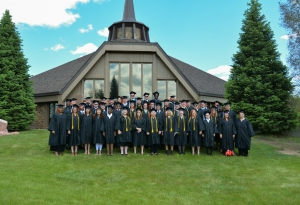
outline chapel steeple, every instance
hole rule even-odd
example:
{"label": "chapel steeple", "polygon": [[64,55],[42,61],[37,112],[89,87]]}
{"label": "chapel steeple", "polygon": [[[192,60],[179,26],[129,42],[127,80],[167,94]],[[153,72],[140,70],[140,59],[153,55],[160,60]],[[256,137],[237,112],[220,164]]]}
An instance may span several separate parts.
{"label": "chapel steeple", "polygon": [[133,42],[150,42],[149,33],[149,29],[147,26],[140,22],[136,21],[134,7],[133,0],[125,0],[124,10],[123,15],[123,20],[118,22],[116,22],[109,27],[109,34],[108,41],[114,41]]}

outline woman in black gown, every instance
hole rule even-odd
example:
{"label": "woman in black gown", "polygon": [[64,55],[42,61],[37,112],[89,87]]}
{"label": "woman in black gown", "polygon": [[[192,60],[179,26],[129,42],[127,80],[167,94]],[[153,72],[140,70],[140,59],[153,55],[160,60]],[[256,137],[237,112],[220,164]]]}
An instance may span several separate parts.
{"label": "woman in black gown", "polygon": [[137,146],[141,146],[141,153],[143,156],[144,152],[144,146],[146,143],[146,138],[145,134],[146,128],[146,121],[143,117],[142,119],[142,109],[138,108],[136,110],[136,115],[133,119],[132,123],[133,137],[132,143],[133,143],[134,152],[136,155],[137,151]]}
{"label": "woman in black gown", "polygon": [[227,150],[234,151],[234,139],[236,134],[236,130],[234,121],[231,119],[230,118],[228,111],[225,111],[224,113],[224,117],[225,118],[221,119],[219,131],[220,131],[221,149],[224,155]]}
{"label": "woman in black gown", "polygon": [[85,109],[85,115],[82,116],[81,125],[81,143],[84,144],[85,148],[85,154],[90,154],[90,146],[92,142],[92,133],[93,129],[92,124],[92,117],[91,108],[90,106],[86,106]]}
{"label": "woman in black gown", "polygon": [[104,143],[105,143],[103,134],[104,128],[104,117],[103,112],[101,108],[98,108],[96,111],[95,115],[93,117],[93,141],[95,145],[96,151],[96,155],[102,155],[102,148]]}
{"label": "woman in black gown", "polygon": [[70,147],[71,145],[71,151],[72,155],[77,155],[78,149],[78,145],[80,145],[80,118],[78,114],[78,110],[79,106],[75,105],[73,105],[72,113],[69,120],[70,126],[69,138],[69,142],[68,143]]}

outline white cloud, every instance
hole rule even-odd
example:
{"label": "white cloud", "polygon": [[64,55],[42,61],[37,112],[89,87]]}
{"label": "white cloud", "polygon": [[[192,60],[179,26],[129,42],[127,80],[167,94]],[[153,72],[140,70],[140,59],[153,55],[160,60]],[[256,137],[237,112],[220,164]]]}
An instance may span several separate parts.
{"label": "white cloud", "polygon": [[98,48],[97,46],[92,43],[88,43],[84,45],[80,47],[81,46],[77,46],[76,50],[74,51],[71,50],[70,52],[74,55],[79,54],[89,54],[97,50]]}
{"label": "white cloud", "polygon": [[7,8],[12,16],[12,20],[17,24],[27,24],[30,26],[41,26],[57,28],[63,25],[70,25],[74,23],[81,16],[77,13],[73,13],[71,10],[76,8],[76,5],[80,3],[85,4],[91,1],[89,0],[25,0],[0,0],[0,14],[3,14]]}
{"label": "white cloud", "polygon": [[93,0],[93,2],[97,3],[101,3],[100,4],[106,1],[109,2],[111,0]]}
{"label": "white cloud", "polygon": [[285,40],[289,40],[291,38],[296,38],[297,36],[297,34],[291,34],[289,35],[285,35],[281,36],[281,39]]}
{"label": "white cloud", "polygon": [[82,28],[78,30],[82,33],[85,33],[90,31],[94,29],[93,28],[92,24],[90,24],[86,27],[89,27],[86,29]]}
{"label": "white cloud", "polygon": [[208,70],[207,72],[226,81],[228,80],[230,73],[230,71],[232,67],[228,65],[222,65],[218,67],[213,69]]}
{"label": "white cloud", "polygon": [[101,36],[108,37],[109,33],[109,31],[107,27],[106,26],[103,30],[99,30],[97,33]]}
{"label": "white cloud", "polygon": [[52,47],[51,48],[52,51],[58,51],[66,48],[61,44],[58,44]]}

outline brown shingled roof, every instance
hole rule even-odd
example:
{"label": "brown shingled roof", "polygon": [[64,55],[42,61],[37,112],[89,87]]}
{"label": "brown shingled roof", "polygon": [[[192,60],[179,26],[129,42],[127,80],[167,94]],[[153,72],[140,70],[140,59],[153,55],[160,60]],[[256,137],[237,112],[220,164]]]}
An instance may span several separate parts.
{"label": "brown shingled roof", "polygon": [[52,69],[31,77],[32,82],[33,80],[33,84],[34,94],[36,95],[40,94],[53,93],[59,93],[69,82],[91,57],[94,54],[92,53],[64,64]]}
{"label": "brown shingled roof", "polygon": [[[100,50],[103,45],[98,48],[96,52],[89,54],[85,56],[69,62],[47,71],[32,77],[33,83],[34,95],[36,96],[40,95],[61,94],[62,91],[68,87],[68,85],[72,79],[78,75],[92,59],[94,54]],[[198,94],[203,95],[213,96],[220,97],[224,97],[225,89],[225,85],[226,81],[212,75],[179,60],[170,56],[167,56],[163,49],[162,51],[172,62],[175,67],[177,67],[177,71],[180,72]]]}
{"label": "brown shingled roof", "polygon": [[217,77],[203,71],[179,60],[170,56],[169,55],[170,58],[179,69],[186,78],[194,88],[200,95],[208,95],[219,96],[224,97],[225,91],[225,83],[227,82]]}

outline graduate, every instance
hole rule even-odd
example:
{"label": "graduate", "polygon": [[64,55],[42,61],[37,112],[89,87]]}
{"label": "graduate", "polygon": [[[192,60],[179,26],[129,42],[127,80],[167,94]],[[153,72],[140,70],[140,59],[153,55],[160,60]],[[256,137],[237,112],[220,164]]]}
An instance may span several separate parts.
{"label": "graduate", "polygon": [[148,146],[150,146],[150,154],[153,155],[158,155],[158,149],[160,142],[160,138],[159,136],[162,132],[162,125],[156,117],[156,111],[155,109],[151,109],[150,112],[150,117],[148,118],[147,125],[147,132],[146,132],[148,140]]}
{"label": "graduate", "polygon": [[115,110],[113,110],[113,114],[118,118],[120,117],[122,112],[121,107],[122,104],[119,102],[117,102],[115,106]]}
{"label": "graduate", "polygon": [[172,108],[168,107],[166,112],[167,116],[164,119],[162,136],[163,138],[163,143],[165,146],[166,155],[169,155],[168,149],[170,144],[170,154],[173,155],[173,151],[174,147],[175,137],[177,133],[177,121],[176,117],[173,116]]}
{"label": "graduate", "polygon": [[93,127],[92,126],[92,117],[91,108],[90,106],[86,106],[85,109],[85,115],[82,116],[81,121],[81,143],[84,144],[85,150],[85,154],[90,154],[90,146],[92,142]]}
{"label": "graduate", "polygon": [[132,120],[135,116],[135,111],[136,113],[135,106],[135,101],[130,100],[129,104],[130,104],[129,112],[129,116]]}
{"label": "graduate", "polygon": [[117,127],[118,133],[117,138],[117,142],[120,147],[121,156],[122,155],[128,155],[128,149],[130,145],[132,142],[132,133],[131,135],[132,127],[132,121],[130,117],[128,115],[128,107],[123,107],[122,112],[122,116],[120,116],[117,120]]}
{"label": "graduate", "polygon": [[142,103],[142,98],[141,97],[137,97],[136,100],[136,108],[138,108],[142,109],[143,108]]}
{"label": "graduate", "polygon": [[146,119],[142,118],[142,109],[138,108],[136,110],[136,116],[134,117],[132,122],[133,138],[132,142],[134,150],[134,154],[137,154],[137,146],[140,146],[141,148],[141,153],[143,156],[144,152],[144,145],[146,145],[146,132],[145,134],[146,128]]}
{"label": "graduate", "polygon": [[216,150],[219,151],[220,137],[218,129],[220,121],[220,118],[217,111],[218,108],[214,106],[210,108],[211,112],[210,117],[215,123],[216,127],[215,139],[214,137],[216,145]]}
{"label": "graduate", "polygon": [[147,119],[150,117],[150,113],[148,109],[148,105],[149,103],[145,101],[145,103],[144,101],[142,105],[143,105],[142,117],[147,121]]}
{"label": "graduate", "polygon": [[225,111],[224,113],[224,117],[219,124],[220,128],[219,128],[221,144],[221,150],[224,155],[227,150],[235,151],[234,150],[234,140],[236,133],[235,123],[233,121],[230,117],[228,111]]}
{"label": "graduate", "polygon": [[56,113],[54,113],[49,124],[48,129],[50,132],[49,139],[50,151],[54,151],[56,156],[62,155],[63,152],[66,145],[66,136],[69,131],[69,127],[68,115],[63,113],[63,109],[64,105],[60,104],[59,103]]}
{"label": "graduate", "polygon": [[70,107],[71,100],[70,99],[66,99],[64,102],[66,103],[66,107],[64,109],[64,113],[67,114],[71,114],[71,105]]}
{"label": "graduate", "polygon": [[251,141],[251,137],[252,137],[255,135],[251,122],[245,118],[245,113],[242,109],[240,112],[239,110],[239,119],[236,120],[236,133],[237,133],[235,145],[237,149],[238,147],[239,152],[239,156],[248,156],[248,150],[250,150]]}
{"label": "graduate", "polygon": [[185,109],[181,108],[179,110],[179,115],[177,118],[177,133],[175,137],[175,145],[179,146],[178,147],[178,153],[181,154],[185,154],[185,146],[187,142],[187,138],[188,126],[188,119],[185,115],[184,117],[184,110]]}
{"label": "graduate", "polygon": [[96,111],[96,112],[93,117],[93,142],[95,145],[96,151],[96,155],[102,155],[102,148],[104,143],[105,143],[103,134],[104,128],[104,116],[103,112],[101,108],[98,108]]}
{"label": "graduate", "polygon": [[229,106],[231,106],[230,102],[226,102],[224,105],[225,105],[225,111],[228,111],[229,114],[231,119],[236,123],[237,118],[236,120],[236,114],[232,109],[231,111],[231,107]]}
{"label": "graduate", "polygon": [[215,123],[213,119],[210,119],[210,110],[209,112],[208,110],[204,112],[205,120],[203,120],[204,129],[205,129],[202,134],[204,145],[206,148],[206,154],[208,155],[212,155],[213,148],[214,144],[214,139],[216,131],[217,132]]}
{"label": "graduate", "polygon": [[192,155],[195,155],[195,147],[197,147],[197,155],[200,155],[201,140],[200,135],[201,135],[203,130],[204,130],[204,125],[203,127],[202,121],[198,116],[197,118],[197,113],[195,109],[191,110],[191,114],[188,121],[188,132],[187,134],[189,138],[189,142],[192,149]]}
{"label": "graduate", "polygon": [[78,113],[78,110],[79,106],[75,105],[73,105],[72,113],[70,117],[69,116],[70,132],[68,133],[69,135],[69,141],[68,143],[71,149],[71,154],[74,155],[72,156],[77,155],[78,151],[78,145],[82,144],[81,143],[80,132],[80,123],[81,125],[80,117]]}
{"label": "graduate", "polygon": [[107,152],[107,156],[113,156],[114,145],[115,141],[116,133],[116,126],[117,118],[114,114],[113,116],[113,108],[110,104],[107,108],[107,114],[105,115],[104,122],[104,129],[103,136],[105,137]]}
{"label": "graduate", "polygon": [[189,118],[190,112],[189,108],[187,106],[187,102],[186,104],[187,100],[182,100],[181,103],[181,109],[182,107],[184,112],[184,116],[185,116]]}

